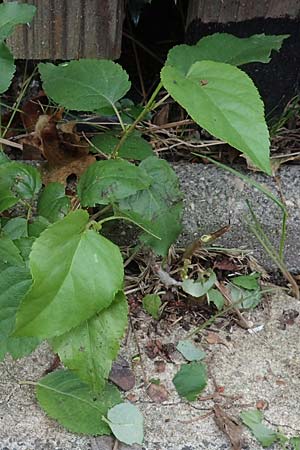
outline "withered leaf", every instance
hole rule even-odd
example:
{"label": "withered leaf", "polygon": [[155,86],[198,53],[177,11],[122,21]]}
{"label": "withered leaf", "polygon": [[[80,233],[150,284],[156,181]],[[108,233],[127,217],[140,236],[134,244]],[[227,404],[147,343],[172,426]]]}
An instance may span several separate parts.
{"label": "withered leaf", "polygon": [[76,131],[74,122],[58,126],[59,113],[53,116],[44,115],[40,116],[36,125],[36,137],[39,138],[41,151],[47,162],[43,168],[43,179],[44,185],[54,181],[66,184],[67,178],[71,175],[75,175],[78,179],[86,169],[96,161],[95,157],[89,154],[89,145]]}
{"label": "withered leaf", "polygon": [[40,91],[37,96],[31,98],[26,102],[22,105],[21,119],[24,127],[28,134],[34,131],[38,120],[40,116],[45,114],[45,110],[44,106],[48,104],[48,99],[44,92]]}
{"label": "withered leaf", "polygon": [[242,428],[238,421],[234,418],[228,415],[219,405],[215,405],[213,409],[214,413],[214,418],[216,423],[220,430],[224,432],[227,436],[231,442],[232,450],[241,450],[242,446]]}
{"label": "withered leaf", "polygon": [[111,371],[109,375],[109,380],[117,386],[124,391],[127,391],[131,389],[135,386],[135,378],[134,374],[130,368],[128,362],[123,358],[119,357],[113,364]]}
{"label": "withered leaf", "polygon": [[157,385],[157,384],[152,383],[148,386],[147,391],[147,393],[150,398],[155,402],[157,403],[161,403],[168,400],[169,396],[169,394],[164,385],[162,384]]}
{"label": "withered leaf", "polygon": [[207,343],[212,345],[219,344],[226,346],[228,349],[228,346],[226,342],[216,333],[212,332],[208,332],[206,336],[205,337],[205,341],[206,339]]}

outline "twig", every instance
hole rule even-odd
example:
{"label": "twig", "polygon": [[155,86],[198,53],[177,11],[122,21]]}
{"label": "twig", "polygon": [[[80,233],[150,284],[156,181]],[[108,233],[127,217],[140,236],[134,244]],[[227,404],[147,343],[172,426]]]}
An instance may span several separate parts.
{"label": "twig", "polygon": [[213,410],[212,410],[207,413],[198,417],[185,421],[180,420],[179,422],[183,424],[187,424],[202,420],[203,420],[208,417],[214,414]]}
{"label": "twig", "polygon": [[142,372],[143,374],[144,384],[148,384],[148,380],[144,366],[142,354],[138,339],[136,332],[136,331],[133,324],[132,318],[129,314],[129,318],[130,324],[134,337],[138,351],[141,365]]}
{"label": "twig", "polygon": [[119,442],[116,438],[112,449],[113,450],[118,450],[119,446]]}
{"label": "twig", "polygon": [[8,145],[9,146],[20,149],[21,150],[23,150],[23,145],[21,144],[15,143],[7,139],[1,138],[0,136],[0,144]]}
{"label": "twig", "polygon": [[228,293],[224,286],[220,285],[222,284],[218,282],[220,281],[216,281],[215,285],[219,290],[223,296],[224,296],[228,303],[228,305],[232,305],[232,309],[237,316],[239,320],[239,324],[242,328],[247,329],[251,328],[251,327],[247,321],[243,316],[239,309],[235,306],[233,304],[232,300],[228,294]]}

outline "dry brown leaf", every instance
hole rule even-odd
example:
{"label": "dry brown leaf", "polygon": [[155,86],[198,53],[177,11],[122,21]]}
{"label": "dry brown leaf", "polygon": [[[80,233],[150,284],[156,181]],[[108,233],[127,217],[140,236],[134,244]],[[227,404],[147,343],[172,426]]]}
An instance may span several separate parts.
{"label": "dry brown leaf", "polygon": [[300,160],[300,152],[296,153],[298,154],[287,155],[283,155],[279,157],[274,157],[270,159],[272,171],[272,173],[274,176],[282,164],[284,164],[287,162],[292,161],[296,161]]}
{"label": "dry brown leaf", "polygon": [[61,116],[61,112],[53,116],[41,115],[36,125],[35,138],[39,139],[41,151],[47,162],[43,167],[43,181],[45,185],[51,182],[59,182],[66,185],[67,179],[70,175],[75,175],[78,179],[88,167],[96,161],[95,157],[89,154],[89,144],[81,138],[81,137],[75,130],[75,123],[71,122],[62,125],[58,127],[57,123]]}
{"label": "dry brown leaf", "polygon": [[161,373],[165,372],[166,366],[166,365],[165,361],[161,360],[156,360],[158,361],[154,361],[155,370],[157,373]]}
{"label": "dry brown leaf", "polygon": [[135,378],[134,374],[130,368],[128,362],[124,358],[120,357],[113,364],[109,376],[109,380],[119,387],[121,389],[125,391],[132,389],[135,385]]}
{"label": "dry brown leaf", "polygon": [[268,409],[269,405],[267,401],[262,399],[261,399],[256,402],[256,408],[260,410],[264,410]]}
{"label": "dry brown leaf", "polygon": [[241,450],[242,446],[242,428],[238,421],[234,418],[228,415],[219,405],[215,405],[213,409],[214,413],[214,418],[216,423],[220,430],[224,432],[227,436],[231,442],[232,450]]}
{"label": "dry brown leaf", "polygon": [[162,384],[157,385],[157,384],[152,383],[148,386],[147,391],[147,393],[150,398],[155,402],[157,403],[161,403],[168,400],[169,396],[169,394],[164,385]]}
{"label": "dry brown leaf", "polygon": [[24,127],[27,133],[34,131],[38,120],[40,116],[45,114],[44,110],[44,106],[48,104],[48,99],[45,95],[43,91],[40,91],[37,96],[32,98],[23,104],[22,108],[21,119]]}
{"label": "dry brown leaf", "polygon": [[228,257],[222,257],[224,258],[215,261],[213,267],[214,268],[216,268],[220,270],[233,271],[239,271],[241,268],[241,264],[239,264],[232,260]]}
{"label": "dry brown leaf", "polygon": [[155,125],[160,126],[164,125],[168,123],[169,115],[170,104],[165,104],[155,115],[153,119],[154,126]]}
{"label": "dry brown leaf", "polygon": [[226,342],[216,333],[212,332],[208,332],[206,336],[205,337],[205,341],[206,339],[207,343],[212,345],[219,344],[226,346],[228,348],[229,348]]}

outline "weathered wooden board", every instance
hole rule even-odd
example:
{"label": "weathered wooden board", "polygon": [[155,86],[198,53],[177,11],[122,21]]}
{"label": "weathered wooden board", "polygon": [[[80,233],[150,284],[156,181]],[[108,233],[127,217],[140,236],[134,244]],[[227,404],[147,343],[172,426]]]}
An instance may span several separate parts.
{"label": "weathered wooden board", "polygon": [[[93,57],[115,59],[119,58],[121,50],[122,29],[124,12],[124,0],[21,0],[22,2],[37,5],[37,14],[30,25],[20,26],[9,40],[9,45],[15,57],[22,59],[40,59],[62,60]],[[3,0],[7,3],[12,0]]]}
{"label": "weathered wooden board", "polygon": [[216,22],[217,23],[238,22],[255,18],[263,17],[264,18],[285,18],[283,17],[295,18],[299,15],[300,7],[300,0],[216,0],[190,0],[189,4],[187,24],[198,17],[204,23]]}

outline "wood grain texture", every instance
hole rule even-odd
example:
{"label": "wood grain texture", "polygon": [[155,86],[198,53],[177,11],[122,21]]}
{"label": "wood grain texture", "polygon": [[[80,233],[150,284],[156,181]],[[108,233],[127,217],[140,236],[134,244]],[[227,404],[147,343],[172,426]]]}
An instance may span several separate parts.
{"label": "wood grain texture", "polygon": [[246,20],[260,17],[267,18],[281,18],[285,17],[294,18],[298,17],[300,12],[300,0],[223,0],[190,0],[189,5],[187,23],[188,24],[193,20],[199,18],[204,23],[216,22],[216,23],[239,22]]}
{"label": "wood grain texture", "polygon": [[[104,58],[115,59],[119,58],[121,50],[122,29],[124,12],[124,0],[20,0],[24,3],[34,4],[37,8],[37,13],[30,25],[19,26],[8,42],[16,58],[25,59],[49,59],[54,60],[59,59],[64,60],[82,58]],[[11,0],[4,0],[5,4]]]}

